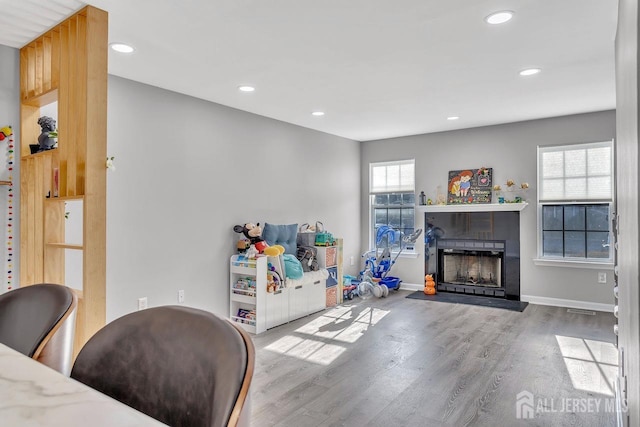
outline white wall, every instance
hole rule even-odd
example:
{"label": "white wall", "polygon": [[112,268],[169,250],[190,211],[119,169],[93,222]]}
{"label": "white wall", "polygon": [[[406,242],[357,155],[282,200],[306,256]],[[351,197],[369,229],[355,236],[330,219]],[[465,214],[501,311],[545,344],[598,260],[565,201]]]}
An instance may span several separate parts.
{"label": "white wall", "polygon": [[[15,184],[13,190],[14,195],[13,210],[13,260],[9,262],[7,256],[7,228],[8,211],[7,207],[8,195],[7,186],[0,187],[0,235],[0,293],[7,290],[8,271],[11,270],[12,282],[12,288],[19,287],[19,232],[20,228],[19,213],[20,202],[19,195],[19,150],[17,146],[19,142],[20,123],[19,98],[20,94],[19,79],[19,50],[0,44],[0,128],[11,124],[14,134],[14,142],[16,150],[14,157],[13,181]],[[7,162],[8,150],[8,138],[0,143],[0,180],[7,180],[9,176]]]}
{"label": "white wall", "polygon": [[229,261],[239,237],[232,229],[234,225],[249,222],[284,224],[322,221],[334,235],[343,237],[345,259],[358,254],[360,247],[360,148],[357,142],[318,132],[116,77],[109,76],[108,109],[108,156],[115,156],[116,171],[108,171],[107,206],[107,321],[137,309],[137,298],[146,296],[151,306],[177,303],[177,291],[184,288],[187,305],[205,309],[221,315],[228,315]]}
{"label": "white wall", "polygon": [[[361,207],[363,213],[361,250],[368,248],[368,168],[370,162],[416,158],[416,192],[424,190],[427,196],[435,200],[436,188],[439,184],[446,191],[448,171],[470,168],[492,167],[494,182],[503,184],[510,178],[519,183],[525,181],[531,185],[528,195],[529,206],[521,213],[521,294],[536,297],[591,302],[593,307],[605,309],[600,304],[613,305],[612,284],[613,275],[610,270],[607,275],[608,284],[597,284],[597,270],[535,266],[532,261],[537,253],[536,185],[537,145],[543,145],[612,140],[615,135],[615,111],[593,113],[539,120],[375,141],[362,143],[361,170],[362,190]],[[401,277],[404,282],[418,284],[424,283],[423,247],[417,246],[421,253],[417,259],[399,259],[394,275]],[[424,228],[424,215],[416,215],[416,227]]]}

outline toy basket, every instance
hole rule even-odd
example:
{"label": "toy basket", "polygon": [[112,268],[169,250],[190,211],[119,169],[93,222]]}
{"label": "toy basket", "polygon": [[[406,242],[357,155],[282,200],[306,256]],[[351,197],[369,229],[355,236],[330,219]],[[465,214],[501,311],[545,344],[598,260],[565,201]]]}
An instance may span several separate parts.
{"label": "toy basket", "polygon": [[[316,220],[315,227],[311,227],[310,224],[306,223],[300,225],[298,230],[297,237],[297,246],[314,246],[316,242],[316,235],[325,232],[323,223]],[[315,231],[309,231],[310,229]]]}

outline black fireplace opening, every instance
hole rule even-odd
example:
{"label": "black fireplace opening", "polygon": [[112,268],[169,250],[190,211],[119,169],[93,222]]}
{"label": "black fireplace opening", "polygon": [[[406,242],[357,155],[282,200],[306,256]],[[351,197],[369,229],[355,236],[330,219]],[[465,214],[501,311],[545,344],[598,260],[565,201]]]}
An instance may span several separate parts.
{"label": "black fireplace opening", "polygon": [[505,241],[463,240],[443,240],[438,242],[438,258],[437,289],[441,291],[455,292],[496,297],[505,297],[506,293],[504,275],[505,271],[504,267]]}

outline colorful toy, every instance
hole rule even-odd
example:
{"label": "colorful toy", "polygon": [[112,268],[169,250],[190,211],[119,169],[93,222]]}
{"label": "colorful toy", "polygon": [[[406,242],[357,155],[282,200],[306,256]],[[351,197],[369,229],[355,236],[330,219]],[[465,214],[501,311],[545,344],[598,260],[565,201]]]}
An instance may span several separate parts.
{"label": "colorful toy", "polygon": [[436,294],[436,289],[435,287],[436,285],[432,275],[430,274],[429,274],[425,276],[425,284],[424,293],[427,295],[432,295]]}
{"label": "colorful toy", "polygon": [[13,135],[12,127],[10,126],[7,126],[0,128],[0,141],[2,141],[12,135]]}
{"label": "colorful toy", "polygon": [[275,246],[270,246],[263,249],[262,253],[266,254],[265,255],[273,257],[278,256],[284,254],[285,250],[285,248],[281,245],[273,245]]}
{"label": "colorful toy", "polygon": [[316,232],[315,242],[315,246],[332,246],[336,244],[336,243],[335,239],[331,233],[327,232],[318,232],[317,234]]}
{"label": "colorful toy", "polygon": [[[369,282],[373,285],[379,284],[390,290],[398,290],[400,287],[401,279],[397,277],[388,276],[395,262],[407,245],[413,245],[421,234],[423,229],[418,229],[409,235],[403,235],[403,233],[388,226],[381,226],[377,229],[376,236],[376,248],[361,255],[365,260],[365,266],[364,270],[360,272],[361,283]],[[392,251],[396,251],[395,255],[392,259]],[[397,242],[400,246],[394,246]],[[359,293],[362,295],[359,288]]]}
{"label": "colorful toy", "polygon": [[357,277],[349,275],[343,275],[343,300],[352,300],[354,297],[359,296],[358,291],[358,285],[359,283]]}
{"label": "colorful toy", "polygon": [[0,142],[8,138],[7,147],[7,172],[8,170],[7,180],[8,202],[7,200],[6,245],[7,254],[6,263],[6,290],[12,290],[13,264],[12,265],[13,254],[13,182],[14,146],[14,138],[13,131],[11,126],[5,126],[0,129]]}
{"label": "colorful toy", "polygon": [[238,253],[245,253],[249,248],[251,244],[249,239],[243,238],[237,241],[237,249]]}
{"label": "colorful toy", "polygon": [[273,293],[281,289],[284,285],[281,277],[278,273],[275,268],[267,273],[267,293]]}

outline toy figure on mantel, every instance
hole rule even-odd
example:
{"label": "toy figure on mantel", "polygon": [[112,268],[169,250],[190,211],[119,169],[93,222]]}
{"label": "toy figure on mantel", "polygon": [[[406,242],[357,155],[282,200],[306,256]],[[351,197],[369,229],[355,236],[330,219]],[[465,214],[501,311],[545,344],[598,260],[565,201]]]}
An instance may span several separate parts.
{"label": "toy figure on mantel", "polygon": [[43,116],[38,119],[38,125],[41,126],[41,133],[38,138],[39,145],[40,147],[38,152],[46,151],[51,149],[55,147],[56,141],[55,136],[57,136],[56,127],[56,120],[48,116]]}

